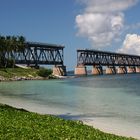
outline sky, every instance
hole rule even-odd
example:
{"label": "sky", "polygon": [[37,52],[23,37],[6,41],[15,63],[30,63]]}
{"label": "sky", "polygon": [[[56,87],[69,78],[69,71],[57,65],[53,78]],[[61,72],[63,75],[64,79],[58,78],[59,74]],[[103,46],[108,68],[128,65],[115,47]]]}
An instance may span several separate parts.
{"label": "sky", "polygon": [[68,70],[73,70],[76,65],[77,60],[76,51],[78,49],[82,49],[86,48],[117,52],[140,55],[140,19],[139,15],[140,11],[140,0],[101,0],[103,1],[95,0],[0,0],[0,35],[21,35],[25,36],[26,40],[29,41],[48,43],[63,45],[65,46],[64,53],[64,63],[67,67]]}

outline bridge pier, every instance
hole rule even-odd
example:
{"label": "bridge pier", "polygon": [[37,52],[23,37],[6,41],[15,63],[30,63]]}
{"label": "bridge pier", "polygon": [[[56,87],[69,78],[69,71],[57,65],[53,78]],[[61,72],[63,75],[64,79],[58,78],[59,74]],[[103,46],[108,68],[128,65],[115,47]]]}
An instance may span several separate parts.
{"label": "bridge pier", "polygon": [[116,74],[116,68],[114,67],[107,67],[106,70],[106,74]]}
{"label": "bridge pier", "polygon": [[66,70],[66,66],[62,65],[63,66],[59,66],[57,65],[53,67],[53,75],[62,76],[66,76],[67,75]]}
{"label": "bridge pier", "polygon": [[136,73],[136,68],[134,67],[127,67],[127,73]]}
{"label": "bridge pier", "polygon": [[136,67],[136,73],[140,73],[140,67]]}
{"label": "bridge pier", "polygon": [[[106,69],[106,74],[117,74],[115,73],[121,74],[132,73],[140,73],[140,56],[136,55],[132,55],[119,53],[109,52],[102,51],[89,49],[78,49],[77,52],[77,65],[80,66],[78,65],[91,66],[95,66],[92,69],[92,74],[97,75],[103,74],[105,72],[102,69],[105,65]],[[78,68],[81,70],[78,70],[83,72],[77,72],[80,73],[85,74],[87,73],[85,69],[85,67],[81,68]],[[131,68],[128,68],[129,67]]]}
{"label": "bridge pier", "polygon": [[93,66],[92,70],[92,74],[95,75],[99,75],[103,74],[103,71],[102,66]]}
{"label": "bridge pier", "polygon": [[75,73],[74,71],[75,75],[87,75],[87,71],[86,66],[82,65],[77,66],[75,69]]}
{"label": "bridge pier", "polygon": [[120,74],[127,74],[127,70],[125,66],[121,66],[119,67],[118,68],[117,73]]}

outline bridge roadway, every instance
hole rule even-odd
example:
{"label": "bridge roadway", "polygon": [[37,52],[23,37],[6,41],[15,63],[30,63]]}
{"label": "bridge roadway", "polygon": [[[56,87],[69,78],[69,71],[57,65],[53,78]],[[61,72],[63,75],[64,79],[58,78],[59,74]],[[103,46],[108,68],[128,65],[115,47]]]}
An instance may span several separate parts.
{"label": "bridge roadway", "polygon": [[140,71],[140,56],[136,55],[132,55],[126,54],[117,53],[102,51],[86,49],[80,49],[78,50],[77,51],[77,66],[75,69],[75,74],[78,75],[86,75],[87,73],[86,66],[93,66],[92,70],[92,74],[103,74],[103,68],[105,65],[106,69],[105,71],[106,73],[107,74],[126,73],[139,73]]}

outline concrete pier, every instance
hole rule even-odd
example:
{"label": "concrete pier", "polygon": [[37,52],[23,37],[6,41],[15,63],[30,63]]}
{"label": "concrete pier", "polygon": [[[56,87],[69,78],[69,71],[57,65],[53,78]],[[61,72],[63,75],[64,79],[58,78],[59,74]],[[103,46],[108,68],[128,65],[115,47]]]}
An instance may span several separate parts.
{"label": "concrete pier", "polygon": [[62,76],[66,76],[67,75],[66,70],[66,66],[54,66],[53,69],[53,75]]}
{"label": "concrete pier", "polygon": [[136,73],[140,73],[140,67],[136,67]]}
{"label": "concrete pier", "polygon": [[118,67],[117,72],[119,74],[126,74],[127,72],[127,70],[125,66],[124,67],[122,66],[120,67]]}
{"label": "concrete pier", "polygon": [[136,68],[134,67],[127,67],[127,73],[136,73]]}
{"label": "concrete pier", "polygon": [[[107,51],[103,51],[91,49],[78,49],[77,52],[77,66],[82,65],[87,66],[91,66],[93,67],[92,72],[92,74],[97,75],[104,74],[102,73],[111,74],[127,74],[127,72],[130,73],[140,73],[140,55],[136,55],[119,53]],[[107,71],[102,70],[105,66],[106,70]],[[84,71],[86,70],[82,70]],[[86,72],[82,72],[84,73]],[[131,68],[128,68],[129,67]]]}
{"label": "concrete pier", "polygon": [[92,70],[92,74],[95,75],[99,75],[103,74],[103,70],[101,66],[93,66]]}
{"label": "concrete pier", "polygon": [[116,68],[114,67],[107,67],[106,70],[106,74],[116,74]]}
{"label": "concrete pier", "polygon": [[87,71],[86,66],[82,65],[80,65],[76,67],[75,70],[75,75],[87,75]]}

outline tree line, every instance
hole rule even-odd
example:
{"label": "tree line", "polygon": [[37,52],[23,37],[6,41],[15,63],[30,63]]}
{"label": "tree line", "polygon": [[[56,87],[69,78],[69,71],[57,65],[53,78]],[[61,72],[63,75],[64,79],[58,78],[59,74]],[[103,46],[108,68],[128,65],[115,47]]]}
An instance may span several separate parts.
{"label": "tree line", "polygon": [[0,68],[7,67],[14,67],[15,64],[14,55],[15,52],[20,52],[24,51],[25,45],[26,40],[25,37],[21,36],[1,36],[0,34]]}

